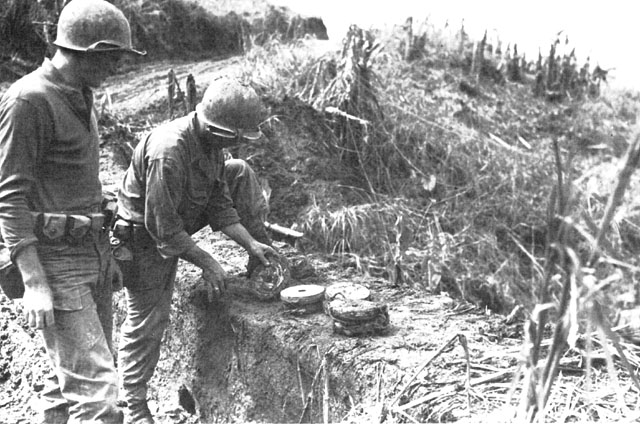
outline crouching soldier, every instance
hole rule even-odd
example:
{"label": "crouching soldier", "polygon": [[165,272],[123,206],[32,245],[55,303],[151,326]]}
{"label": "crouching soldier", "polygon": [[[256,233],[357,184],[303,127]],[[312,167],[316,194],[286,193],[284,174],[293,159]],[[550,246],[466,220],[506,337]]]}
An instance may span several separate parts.
{"label": "crouching soldier", "polygon": [[159,358],[161,339],[169,321],[170,305],[178,260],[187,260],[203,270],[203,278],[211,293],[219,296],[224,289],[225,271],[213,257],[198,246],[190,236],[206,225],[227,235],[245,249],[250,255],[248,271],[261,262],[268,267],[268,255],[276,255],[264,226],[267,205],[254,172],[243,160],[225,160],[223,148],[260,138],[259,124],[263,119],[264,110],[254,90],[232,78],[220,78],[211,82],[195,112],[154,129],[136,148],[118,195],[119,218],[114,228],[114,235],[128,241],[133,256],[129,276],[125,280],[127,316],[122,326],[118,358],[120,374],[129,416],[132,422],[154,423],[147,404],[147,385],[153,374]]}
{"label": "crouching soldier", "polygon": [[116,405],[118,380],[111,348],[112,306],[111,280],[114,273],[107,229],[110,224],[102,209],[102,189],[99,177],[99,136],[92,91],[117,69],[120,58],[126,53],[144,54],[132,49],[129,23],[119,9],[104,0],[71,0],[61,12],[57,26],[56,51],[51,60],[46,59],[41,67],[14,83],[0,100],[0,232],[24,283],[23,310],[27,324],[41,333],[56,376],[41,394],[45,423],[122,423],[122,413]]}

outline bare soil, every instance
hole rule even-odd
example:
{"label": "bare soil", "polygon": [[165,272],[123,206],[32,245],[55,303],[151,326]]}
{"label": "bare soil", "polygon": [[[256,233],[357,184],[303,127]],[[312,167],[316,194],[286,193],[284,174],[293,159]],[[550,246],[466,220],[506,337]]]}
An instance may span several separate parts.
{"label": "bare soil", "polygon": [[[456,337],[463,336],[472,365],[472,378],[515,365],[520,339],[520,324],[504,325],[504,318],[454,300],[445,294],[429,296],[358,273],[354,263],[318,253],[305,252],[278,241],[276,246],[294,263],[293,284],[317,284],[325,286],[346,281],[362,284],[371,291],[373,300],[388,305],[391,325],[387,333],[375,336],[349,337],[334,333],[331,318],[322,311],[309,314],[297,314],[286,309],[280,301],[264,302],[256,300],[234,288],[223,302],[207,304],[199,290],[199,271],[188,263],[180,263],[172,312],[172,323],[165,336],[161,358],[151,389],[151,406],[162,423],[195,422],[290,422],[322,420],[323,398],[327,398],[330,419],[335,422],[380,420],[387,412],[388,402],[421,364],[454,339],[450,346],[430,364],[399,401],[450,388],[437,408],[429,400],[410,412],[421,419],[456,420],[485,409],[487,403],[475,398],[469,411],[466,405],[467,353]],[[37,334],[24,326],[20,317],[20,302],[0,298],[0,386],[0,423],[26,423],[35,421],[38,394],[50,369]],[[163,119],[156,109],[163,104],[168,70],[173,69],[182,81],[189,72],[197,75],[199,83],[220,72],[228,72],[237,60],[233,58],[224,61],[192,63],[159,63],[132,70],[109,81],[105,90],[113,105],[110,113],[131,123],[149,116]],[[214,255],[231,275],[242,274],[247,259],[244,251],[223,236],[203,230],[195,236],[202,246]],[[112,133],[103,146],[101,177],[105,186],[117,185],[125,171],[122,153]],[[120,291],[115,297],[117,327],[124,318],[123,295]],[[314,380],[324,357],[327,361],[328,379],[325,390],[321,374]],[[300,131],[282,128],[281,137],[300,136]],[[148,119],[139,125],[153,126]]]}
{"label": "bare soil", "polygon": [[[509,413],[520,395],[518,368],[522,363],[523,315],[505,317],[451,297],[445,292],[428,294],[424,291],[358,273],[355,261],[307,250],[304,240],[294,247],[278,241],[275,246],[293,263],[292,284],[316,284],[326,286],[345,281],[361,284],[371,290],[373,300],[388,305],[390,327],[384,334],[354,337],[335,334],[331,317],[323,311],[305,314],[286,309],[280,301],[262,302],[242,292],[242,276],[247,256],[238,246],[224,237],[204,229],[195,236],[201,246],[210,252],[234,278],[228,297],[212,304],[203,299],[199,270],[187,263],[180,263],[172,309],[171,324],[165,335],[160,362],[150,388],[151,407],[160,423],[268,422],[454,422],[509,422]],[[127,142],[134,144],[144,131],[169,118],[166,106],[167,76],[172,68],[181,82],[192,73],[200,89],[216,74],[233,71],[239,58],[196,62],[165,61],[136,67],[110,80],[98,97],[103,114],[104,140],[101,159],[101,177],[105,186],[117,186],[123,175],[129,153]],[[24,326],[20,316],[20,303],[0,297],[0,423],[35,423],[38,394],[50,369],[37,334]],[[268,135],[271,145],[251,154],[241,153],[263,178],[272,181],[272,220],[289,226],[297,210],[305,204],[313,187],[327,187],[326,182],[298,181],[283,171],[294,151],[284,156],[272,146],[279,140],[290,146],[304,146],[323,136],[321,128],[304,120],[313,118],[312,112],[293,103],[273,105],[285,113]],[[581,351],[570,351],[562,361],[562,374],[550,408],[561,411],[560,419],[570,421],[585,417],[575,413],[584,374]],[[638,398],[624,374],[612,385],[601,367],[594,372],[599,399],[613,399],[621,386],[627,396]],[[115,294],[117,329],[124,319],[123,292]],[[611,418],[602,407],[596,420]]]}

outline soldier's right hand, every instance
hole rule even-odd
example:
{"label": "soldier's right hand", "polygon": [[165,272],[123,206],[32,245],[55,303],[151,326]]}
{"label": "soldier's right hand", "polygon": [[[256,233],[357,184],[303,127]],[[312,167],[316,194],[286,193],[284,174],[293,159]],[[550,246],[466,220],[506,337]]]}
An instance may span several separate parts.
{"label": "soldier's right hand", "polygon": [[203,273],[202,275],[205,282],[208,300],[210,302],[220,298],[226,290],[226,286],[225,282],[227,275],[221,265],[214,260],[210,266],[203,268]]}
{"label": "soldier's right hand", "polygon": [[34,245],[30,245],[23,248],[16,257],[15,260],[22,277],[25,287],[25,291],[23,297],[23,315],[27,324],[31,327],[37,329],[42,329],[54,325],[53,295],[46,278],[46,275],[41,265],[36,249]]}
{"label": "soldier's right hand", "polygon": [[53,295],[47,283],[45,282],[37,282],[25,284],[25,290],[23,298],[23,315],[27,323],[31,328],[38,329],[42,329],[51,326],[55,323],[54,316],[53,299]]}

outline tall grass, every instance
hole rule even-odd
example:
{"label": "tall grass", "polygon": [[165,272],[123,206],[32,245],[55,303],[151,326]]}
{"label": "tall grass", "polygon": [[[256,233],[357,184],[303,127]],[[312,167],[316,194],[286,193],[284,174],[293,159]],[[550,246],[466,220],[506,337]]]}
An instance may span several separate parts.
{"label": "tall grass", "polygon": [[[327,124],[336,134],[325,151],[344,167],[345,173],[336,173],[335,185],[341,188],[333,193],[319,192],[299,219],[304,232],[323,250],[354,259],[361,270],[387,278],[390,283],[434,292],[446,290],[474,303],[506,314],[515,305],[525,306],[526,318],[522,365],[514,380],[515,393],[521,393],[512,417],[518,421],[543,422],[557,409],[560,361],[569,351],[584,351],[587,382],[597,374],[591,364],[593,351],[600,348],[605,354],[608,378],[617,381],[616,357],[639,391],[640,385],[635,376],[636,353],[623,344],[609,324],[616,307],[615,294],[630,290],[636,261],[626,246],[622,224],[634,225],[637,203],[624,194],[638,165],[640,138],[627,142],[634,121],[638,104],[626,94],[615,98],[551,104],[535,98],[526,84],[498,88],[490,84],[478,85],[475,97],[462,96],[456,89],[468,76],[434,57],[408,64],[400,60],[400,50],[380,50],[377,55],[368,55],[379,42],[352,29],[346,36],[341,53],[316,59],[311,55],[275,42],[278,56],[263,57],[261,52],[251,52],[247,58],[249,68],[261,68],[259,75],[270,91],[297,98],[324,113]],[[358,203],[335,202],[336,197],[343,199],[344,180],[349,171],[360,178]],[[606,184],[599,172],[607,165],[615,164],[626,149],[620,172]],[[630,413],[623,393],[618,391],[617,411]],[[370,48],[355,55],[348,49],[359,43]],[[580,416],[586,417],[600,406],[595,403]],[[605,135],[606,127],[617,135]]]}
{"label": "tall grass", "polygon": [[[545,274],[538,304],[527,324],[528,332],[524,350],[524,389],[516,418],[520,421],[543,422],[548,409],[547,405],[559,371],[560,360],[570,348],[576,348],[580,334],[585,333],[587,348],[586,360],[587,375],[590,374],[591,361],[590,352],[595,340],[604,347],[611,377],[616,378],[612,354],[606,348],[610,342],[613,346],[635,385],[640,391],[640,384],[619,342],[619,338],[611,329],[610,322],[602,306],[602,291],[610,284],[620,279],[620,275],[612,271],[611,267],[606,267],[607,257],[616,252],[608,252],[604,244],[617,208],[621,204],[633,174],[640,160],[640,136],[636,136],[628,149],[619,171],[615,186],[610,194],[598,225],[582,226],[570,219],[576,199],[565,188],[564,171],[558,153],[558,189],[550,204],[550,218],[557,216],[562,219],[556,233],[550,234],[547,252],[545,258]],[[583,258],[568,236],[571,230],[577,230],[582,238],[589,242],[589,248]],[[556,323],[546,357],[543,357],[542,344],[550,314]],[[625,410],[626,402],[622,396],[620,400]]]}
{"label": "tall grass", "polygon": [[[473,43],[454,32],[428,32],[422,59],[403,61],[403,38],[395,33],[385,35],[352,27],[345,36],[341,50],[318,56],[310,45],[302,42],[293,45],[274,40],[246,55],[245,76],[276,98],[295,98],[324,114],[326,125],[333,135],[318,139],[338,187],[331,201],[317,195],[298,221],[320,249],[353,257],[366,272],[380,271],[389,279],[433,291],[442,290],[442,275],[448,274],[465,300],[477,300],[472,286],[479,280],[482,287],[493,286],[502,312],[520,303],[533,311],[545,279],[544,238],[557,229],[557,224],[548,220],[548,196],[556,187],[556,152],[565,159],[565,189],[578,192],[571,217],[591,231],[602,208],[598,195],[582,191],[595,164],[620,156],[628,145],[626,138],[635,118],[635,102],[627,96],[619,96],[616,101],[568,99],[565,103],[549,103],[543,98],[535,98],[528,82],[533,78],[523,78],[523,83],[493,83],[491,79],[475,83],[466,65]],[[431,254],[427,248],[435,235],[446,234],[449,240],[444,257]],[[589,245],[575,228],[567,233],[577,243],[573,248],[581,256]],[[343,198],[351,186],[357,202],[334,202],[335,198]],[[476,84],[474,92],[462,91],[469,80]],[[398,242],[400,232],[411,236]],[[631,222],[621,218],[614,222]]]}
{"label": "tall grass", "polygon": [[[328,251],[365,257],[385,269],[400,269],[393,273],[386,272],[392,280],[403,274],[407,284],[419,284],[437,289],[429,280],[435,268],[451,268],[464,279],[471,279],[490,269],[497,279],[513,280],[515,269],[508,261],[509,255],[497,254],[493,259],[499,263],[477,265],[471,233],[491,243],[486,248],[498,253],[500,240],[494,235],[497,227],[512,228],[522,224],[543,224],[544,201],[553,164],[548,140],[532,151],[517,148],[505,149],[483,134],[459,124],[444,108],[451,107],[450,102],[439,104],[424,94],[432,90],[444,90],[440,69],[434,69],[424,78],[414,75],[415,69],[402,63],[394,51],[381,51],[374,34],[352,27],[345,37],[342,51],[317,58],[312,49],[288,45],[274,40],[263,49],[247,53],[245,71],[248,77],[277,97],[295,97],[324,113],[327,125],[335,136],[317,142],[330,145],[324,151],[340,164],[344,171],[336,173],[337,182],[368,194],[356,205],[340,205],[331,209],[317,199],[301,217],[302,223],[318,246]],[[427,266],[408,252],[420,251],[430,237],[427,229],[436,221],[463,248],[457,257]],[[401,220],[405,233],[412,235],[406,242],[397,243],[395,224]],[[367,243],[368,237],[377,243]]]}

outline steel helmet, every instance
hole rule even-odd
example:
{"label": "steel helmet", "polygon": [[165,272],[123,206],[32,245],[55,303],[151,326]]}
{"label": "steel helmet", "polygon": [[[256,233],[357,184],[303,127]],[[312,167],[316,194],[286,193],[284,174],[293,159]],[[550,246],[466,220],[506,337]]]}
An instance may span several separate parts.
{"label": "steel helmet", "polygon": [[258,139],[261,135],[259,127],[265,116],[265,111],[255,90],[233,78],[221,77],[212,81],[204,93],[202,101],[196,107],[196,112],[202,121],[218,130],[217,135],[228,138],[238,137],[248,139]]}
{"label": "steel helmet", "polygon": [[63,9],[60,15],[57,26],[57,36],[54,42],[56,46],[76,51],[89,52],[120,51],[143,55],[147,53],[132,48],[131,33],[129,23],[122,12],[109,2],[102,0],[71,0]]}

